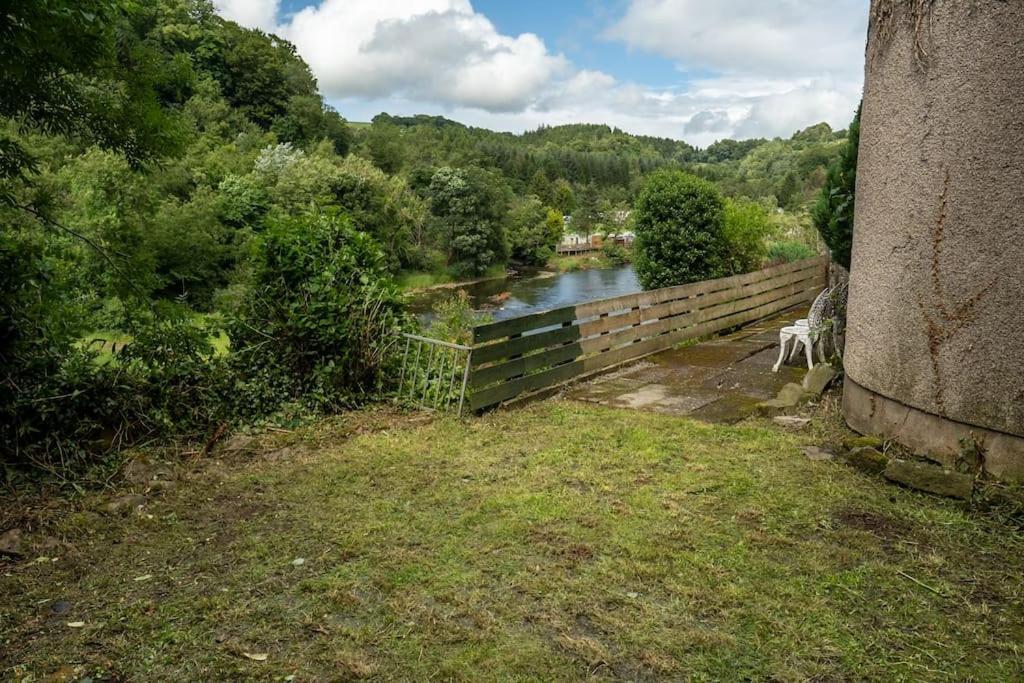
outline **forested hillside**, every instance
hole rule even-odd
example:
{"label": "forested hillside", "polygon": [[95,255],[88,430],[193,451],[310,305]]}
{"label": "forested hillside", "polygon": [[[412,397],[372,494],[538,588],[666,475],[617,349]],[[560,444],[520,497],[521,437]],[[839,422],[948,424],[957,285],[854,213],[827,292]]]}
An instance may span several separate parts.
{"label": "forested hillside", "polygon": [[772,224],[756,240],[799,238],[809,225],[805,213],[844,137],[820,123],[785,140],[723,141],[701,151],[681,141],[635,136],[601,125],[559,126],[516,135],[471,128],[440,117],[376,117],[371,125],[351,126],[323,101],[309,68],[289,43],[217,17],[209,0],[52,0],[19,4],[0,19],[3,105],[0,114],[0,278],[2,282],[0,418],[5,464],[50,467],[143,439],[179,432],[203,438],[219,425],[299,409],[335,409],[377,392],[388,364],[389,332],[409,324],[394,276],[404,271],[446,272],[451,277],[474,276],[512,261],[543,266],[562,234],[565,215],[573,229],[589,233],[622,230],[645,175],[660,168],[684,168],[715,182],[722,192]]}

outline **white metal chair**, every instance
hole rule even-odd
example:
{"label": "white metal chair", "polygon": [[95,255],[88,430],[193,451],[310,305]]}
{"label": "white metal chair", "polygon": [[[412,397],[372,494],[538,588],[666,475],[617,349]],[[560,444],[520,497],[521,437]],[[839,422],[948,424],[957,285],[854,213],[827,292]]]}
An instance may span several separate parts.
{"label": "white metal chair", "polygon": [[778,360],[771,371],[778,372],[786,356],[787,349],[791,340],[793,344],[790,354],[790,360],[794,359],[801,345],[805,349],[808,369],[813,369],[813,349],[817,343],[821,363],[825,362],[824,350],[823,345],[818,344],[827,319],[831,302],[829,296],[830,290],[826,289],[817,296],[812,305],[807,318],[798,320],[791,326],[783,327],[780,331],[780,351]]}

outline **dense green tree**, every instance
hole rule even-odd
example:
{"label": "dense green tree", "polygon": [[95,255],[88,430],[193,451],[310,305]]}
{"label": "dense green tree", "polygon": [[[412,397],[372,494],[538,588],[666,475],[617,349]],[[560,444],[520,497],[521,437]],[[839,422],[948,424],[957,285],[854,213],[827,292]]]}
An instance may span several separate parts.
{"label": "dense green tree", "polygon": [[371,125],[366,144],[369,157],[377,167],[388,174],[394,174],[401,170],[405,159],[404,148],[400,139],[401,132],[398,127],[385,121],[376,121]]}
{"label": "dense green tree", "polygon": [[812,212],[814,224],[830,251],[832,260],[847,269],[850,269],[854,222],[855,193],[861,110],[859,108],[848,130],[848,137],[839,157],[829,168],[827,178]]}
{"label": "dense green tree", "polygon": [[561,212],[565,215],[570,215],[576,210],[577,206],[575,194],[571,185],[565,180],[561,178],[555,181],[552,190],[552,195],[553,207]]}
{"label": "dense green tree", "polygon": [[533,195],[519,202],[512,209],[509,217],[508,238],[512,260],[528,265],[543,266],[554,255],[557,245],[561,239],[563,230],[563,222],[561,214],[544,206],[540,199]]}
{"label": "dense green tree", "polygon": [[482,274],[490,265],[500,262],[507,254],[504,225],[508,209],[508,190],[495,175],[476,168],[458,169],[443,167],[434,172],[429,189],[431,212],[436,218],[448,252],[448,264],[458,272],[476,275]]}
{"label": "dense green tree", "polygon": [[[187,59],[160,60],[158,54],[135,35],[130,24],[137,6],[124,0],[49,0],[45,2],[11,2],[0,14],[0,115],[15,120],[32,129],[67,135],[81,133],[101,146],[122,151],[133,164],[155,156],[180,151],[184,132],[172,108],[182,102],[194,77]],[[0,134],[0,182],[34,166],[32,157],[14,137]],[[0,188],[0,199],[12,200],[10,190]]]}
{"label": "dense green tree", "polygon": [[729,244],[725,234],[723,200],[712,183],[679,171],[661,171],[649,177],[639,195],[634,210],[636,236],[635,251],[635,266],[639,280],[645,289],[653,289],[720,277],[730,273]]}

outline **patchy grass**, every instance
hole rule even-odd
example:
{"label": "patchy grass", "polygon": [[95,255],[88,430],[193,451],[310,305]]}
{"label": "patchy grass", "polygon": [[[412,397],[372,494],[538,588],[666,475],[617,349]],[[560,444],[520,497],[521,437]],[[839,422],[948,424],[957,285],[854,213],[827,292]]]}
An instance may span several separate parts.
{"label": "patchy grass", "polygon": [[502,264],[493,264],[480,277],[467,280],[459,278],[447,271],[406,271],[399,274],[396,279],[399,286],[403,291],[413,293],[434,288],[449,287],[454,288],[458,286],[472,284],[478,282],[506,277],[507,267]]}
{"label": "patchy grass", "polygon": [[548,263],[546,269],[561,273],[593,269],[604,269],[616,267],[602,252],[598,251],[587,254],[568,256],[559,255],[552,258]]}
{"label": "patchy grass", "polygon": [[[561,401],[462,422],[450,418],[417,424],[390,416],[352,436],[351,416],[251,452],[204,463],[125,518],[89,511],[99,504],[83,498],[76,511],[23,509],[21,525],[34,515],[33,538],[53,535],[63,544],[32,552],[51,559],[0,566],[0,678],[103,675],[133,680],[335,680],[362,677],[389,679],[538,680],[595,678],[725,680],[1019,680],[1024,674],[1024,618],[1021,532],[960,504],[903,490],[834,463],[809,462],[798,449],[815,437],[792,435],[759,421],[732,427]],[[55,601],[68,601],[67,613],[54,614]]]}

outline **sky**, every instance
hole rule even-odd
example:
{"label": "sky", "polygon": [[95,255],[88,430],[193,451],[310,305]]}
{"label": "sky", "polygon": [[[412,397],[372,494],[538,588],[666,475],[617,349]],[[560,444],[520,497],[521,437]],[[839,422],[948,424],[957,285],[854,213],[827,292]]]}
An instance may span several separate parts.
{"label": "sky", "polygon": [[271,32],[292,42],[313,70],[325,99],[350,121],[368,121],[378,113],[442,115],[467,124],[514,132],[567,123],[605,123],[633,133],[681,139],[701,147],[723,138],[788,137],[798,130],[824,120],[837,129],[848,126],[861,95],[869,0],[294,0],[213,0],[220,14],[245,26]]}

